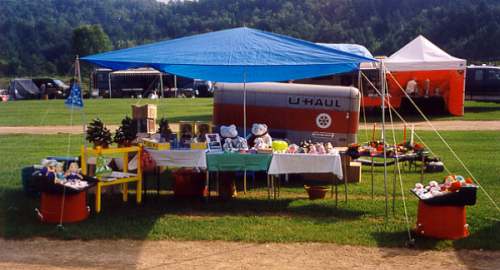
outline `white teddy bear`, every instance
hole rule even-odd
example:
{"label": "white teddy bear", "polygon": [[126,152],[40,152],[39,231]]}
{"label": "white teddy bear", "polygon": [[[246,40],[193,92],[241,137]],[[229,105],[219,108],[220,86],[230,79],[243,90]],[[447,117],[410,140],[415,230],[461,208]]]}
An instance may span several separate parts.
{"label": "white teddy bear", "polygon": [[267,149],[272,147],[272,138],[268,133],[268,128],[266,124],[262,124],[254,123],[252,126],[250,140],[249,140],[252,145],[254,149]]}
{"label": "white teddy bear", "polygon": [[222,125],[220,128],[220,134],[223,139],[222,141],[223,143],[223,150],[226,151],[233,151],[246,150],[248,149],[247,140],[242,137],[238,136],[238,133],[235,125],[226,126]]}

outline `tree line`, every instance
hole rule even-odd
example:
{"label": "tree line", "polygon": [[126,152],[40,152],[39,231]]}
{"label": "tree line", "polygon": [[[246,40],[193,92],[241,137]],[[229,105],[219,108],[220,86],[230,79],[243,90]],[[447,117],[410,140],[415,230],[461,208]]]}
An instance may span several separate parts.
{"label": "tree line", "polygon": [[288,35],[316,42],[339,43],[357,43],[365,46],[375,55],[389,55],[421,33],[452,55],[472,61],[500,61],[500,46],[496,45],[500,37],[500,1],[494,0],[322,0],[222,0],[172,1],[166,4],[151,0],[2,0],[0,7],[0,75],[9,76],[52,74],[71,75],[71,66],[75,54],[84,55],[107,50],[124,48],[166,39],[235,27],[246,26]]}

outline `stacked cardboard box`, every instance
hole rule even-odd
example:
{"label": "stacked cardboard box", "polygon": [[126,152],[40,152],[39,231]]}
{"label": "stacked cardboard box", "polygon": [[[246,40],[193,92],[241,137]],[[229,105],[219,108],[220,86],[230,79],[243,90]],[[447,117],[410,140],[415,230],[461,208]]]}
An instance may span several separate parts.
{"label": "stacked cardboard box", "polygon": [[138,132],[152,134],[156,133],[157,106],[153,104],[147,104],[142,106],[132,105],[132,115],[134,120],[137,120],[138,126]]}

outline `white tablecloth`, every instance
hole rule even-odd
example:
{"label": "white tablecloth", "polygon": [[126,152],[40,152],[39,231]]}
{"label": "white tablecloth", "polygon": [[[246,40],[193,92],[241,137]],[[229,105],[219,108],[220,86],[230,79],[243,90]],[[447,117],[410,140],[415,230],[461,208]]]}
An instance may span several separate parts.
{"label": "white tablecloth", "polygon": [[282,174],[305,173],[334,173],[339,179],[343,178],[341,159],[339,154],[318,155],[314,154],[278,154],[274,153],[272,158],[268,173],[272,175]]}
{"label": "white tablecloth", "polygon": [[158,166],[183,167],[194,167],[205,168],[207,167],[205,150],[161,150],[145,149],[151,156]]}

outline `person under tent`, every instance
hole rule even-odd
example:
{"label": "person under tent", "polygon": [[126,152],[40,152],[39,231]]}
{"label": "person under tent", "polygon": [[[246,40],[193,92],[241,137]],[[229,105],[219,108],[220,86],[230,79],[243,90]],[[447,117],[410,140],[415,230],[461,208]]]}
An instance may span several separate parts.
{"label": "person under tent", "polygon": [[407,82],[405,90],[406,93],[411,96],[416,96],[418,93],[418,84],[415,78],[413,78]]}

